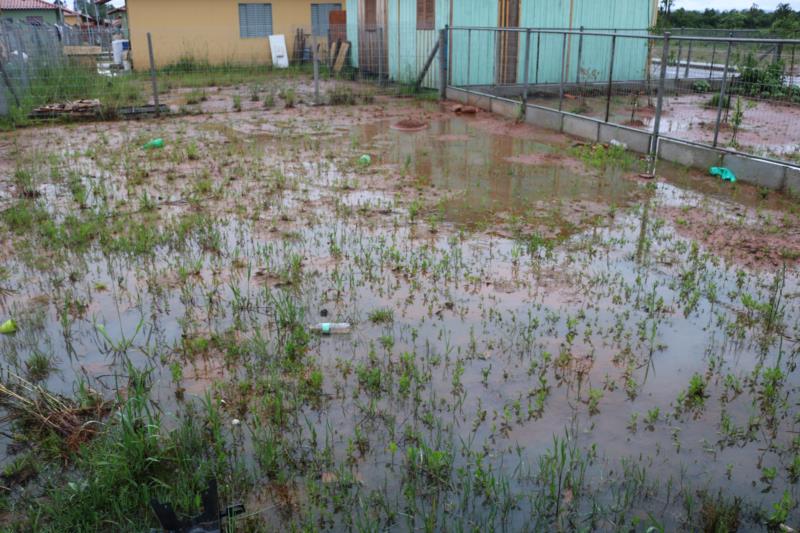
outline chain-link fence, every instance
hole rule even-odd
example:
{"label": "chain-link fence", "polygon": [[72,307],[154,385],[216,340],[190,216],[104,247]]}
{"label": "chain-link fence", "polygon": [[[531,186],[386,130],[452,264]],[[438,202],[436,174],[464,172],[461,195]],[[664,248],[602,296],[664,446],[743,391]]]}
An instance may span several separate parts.
{"label": "chain-link fence", "polygon": [[[452,44],[451,85],[479,93],[516,99],[523,102],[685,141],[749,154],[796,165],[800,164],[800,40],[765,39],[761,38],[651,35],[646,31],[626,31],[480,28],[451,28],[450,32]],[[663,98],[661,107],[657,106],[660,87]]]}

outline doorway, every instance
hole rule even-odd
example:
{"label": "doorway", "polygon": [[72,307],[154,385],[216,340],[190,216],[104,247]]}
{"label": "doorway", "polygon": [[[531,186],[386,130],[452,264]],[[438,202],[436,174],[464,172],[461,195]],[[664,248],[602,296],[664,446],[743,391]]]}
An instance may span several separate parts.
{"label": "doorway", "polygon": [[388,77],[388,56],[386,30],[386,0],[360,0],[359,41],[358,46],[359,64],[362,72],[384,79]]}
{"label": "doorway", "polygon": [[[503,31],[498,33],[497,42],[498,46],[497,57],[497,84],[512,84],[517,82],[517,68],[519,57],[519,32],[514,32]],[[498,28],[518,28],[520,21],[520,0],[498,0]]]}

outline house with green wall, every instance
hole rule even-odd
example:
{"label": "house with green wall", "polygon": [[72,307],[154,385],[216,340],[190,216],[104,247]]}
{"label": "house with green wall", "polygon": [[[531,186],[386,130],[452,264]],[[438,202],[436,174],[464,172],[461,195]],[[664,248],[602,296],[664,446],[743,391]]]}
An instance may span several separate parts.
{"label": "house with green wall", "polygon": [[56,24],[60,22],[59,8],[53,4],[42,0],[0,0],[0,20],[5,21],[10,21],[34,24]]}
{"label": "house with green wall", "polygon": [[[532,83],[555,83],[561,80],[562,53],[566,64],[566,81],[602,80],[607,78],[611,41],[609,37],[533,33],[529,43],[527,33],[495,32],[495,28],[526,28],[572,30],[587,29],[619,30],[620,34],[644,36],[655,23],[658,9],[656,0],[347,0],[347,35],[351,44],[353,65],[365,71],[396,81],[408,83],[414,81],[438,39],[438,30],[445,28],[484,28],[467,31],[455,29],[450,34],[449,51],[452,82],[457,85],[508,84],[521,83],[525,73],[525,58],[529,46],[528,74]],[[646,39],[619,38],[616,43],[613,76],[615,80],[643,79],[647,69],[648,47]],[[434,67],[427,75],[424,86],[437,86],[438,71]]]}

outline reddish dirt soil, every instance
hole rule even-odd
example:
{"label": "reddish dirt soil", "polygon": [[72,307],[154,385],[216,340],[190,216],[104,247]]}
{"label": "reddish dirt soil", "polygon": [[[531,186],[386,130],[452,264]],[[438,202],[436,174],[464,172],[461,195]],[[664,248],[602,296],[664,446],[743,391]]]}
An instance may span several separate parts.
{"label": "reddish dirt soil", "polygon": [[412,119],[404,119],[394,123],[391,127],[396,130],[412,132],[415,131],[420,131],[428,128],[428,123],[420,120]]}
{"label": "reddish dirt soil", "polygon": [[750,267],[777,267],[784,263],[791,265],[800,264],[800,227],[796,216],[787,217],[782,214],[775,214],[776,218],[762,214],[753,220],[753,210],[743,209],[734,216],[718,216],[712,211],[702,208],[684,209],[673,207],[664,207],[659,210],[659,214],[672,222],[680,235],[697,241],[707,248],[737,263]]}

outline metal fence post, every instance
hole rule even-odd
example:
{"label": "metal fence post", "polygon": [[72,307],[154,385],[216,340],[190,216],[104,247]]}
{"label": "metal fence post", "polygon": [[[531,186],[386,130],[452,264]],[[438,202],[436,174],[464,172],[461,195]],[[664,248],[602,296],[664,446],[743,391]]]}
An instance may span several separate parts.
{"label": "metal fence post", "polygon": [[440,99],[444,100],[446,98],[447,76],[447,29],[443,29],[439,31],[439,92]]}
{"label": "metal fence post", "polygon": [[452,41],[453,43],[453,30],[448,26],[450,25],[445,25],[445,29],[447,30],[447,40],[446,38],[448,56],[447,57],[447,75],[448,85],[451,86],[453,85],[453,73],[452,64],[454,63],[453,58]]}
{"label": "metal fence post", "polygon": [[522,101],[523,105],[527,105],[528,94],[530,85],[530,42],[531,30],[527,28],[526,33],[525,47],[524,72],[524,92]]}
{"label": "metal fence post", "polygon": [[563,109],[565,78],[566,50],[567,33],[565,32],[563,35],[562,43],[561,66],[560,74],[559,95],[559,105],[558,109],[560,113]]}
{"label": "metal fence post", "polygon": [[156,69],[155,65],[153,48],[151,34],[149,31],[147,37],[149,56],[151,79],[154,103],[156,116],[160,118],[160,106],[158,93]]}
{"label": "metal fence post", "polygon": [[378,59],[378,83],[379,87],[383,87],[383,28],[377,28],[378,42],[378,47],[377,51]]}
{"label": "metal fence post", "polygon": [[[676,62],[676,70],[675,77],[676,83],[679,78],[680,70],[680,64],[682,52],[682,42],[680,39],[678,42],[678,48]],[[677,88],[677,82],[676,84],[676,90]]]}
{"label": "metal fence post", "polygon": [[500,51],[500,45],[499,40],[500,33],[497,29],[493,30],[494,34],[494,59],[492,62],[493,66],[493,70],[492,85],[496,85],[498,82],[498,67]]}
{"label": "metal fence post", "polygon": [[584,34],[584,26],[580,26],[580,31],[577,57],[576,80],[576,84],[580,84],[581,66],[582,54],[583,48]]}
{"label": "metal fence post", "polygon": [[536,58],[535,61],[535,71],[534,84],[538,85],[539,81],[539,68],[540,60],[541,36],[541,32],[537,32]]}
{"label": "metal fence post", "polygon": [[312,29],[312,49],[313,69],[314,81],[315,101],[315,105],[320,105],[320,97],[319,60],[319,56],[317,48],[317,38]]}
{"label": "metal fence post", "polygon": [[716,51],[716,41],[714,41],[712,47],[712,53],[709,68],[709,79],[712,79],[713,75],[714,66]]}
{"label": "metal fence post", "polygon": [[613,83],[613,75],[615,52],[617,34],[612,35],[611,47],[611,51],[609,73],[607,91],[607,98],[605,114],[605,122],[609,122],[610,112],[610,108],[612,95]]}
{"label": "metal fence post", "polygon": [[729,40],[727,50],[722,82],[720,90],[716,121],[714,134],[713,147],[717,147],[723,107],[726,93],[727,76],[728,72],[733,41]]}
{"label": "metal fence post", "polygon": [[471,28],[467,30],[467,67],[466,84],[469,88],[471,79],[471,52],[472,30]]}
{"label": "metal fence post", "polygon": [[667,72],[667,64],[669,56],[670,40],[671,32],[665,32],[663,38],[663,44],[659,80],[657,100],[650,151],[650,160],[651,166],[649,170],[652,174],[655,168],[655,164],[658,154],[658,140],[660,132],[660,126],[663,103],[665,92],[665,84]]}
{"label": "metal fence post", "polygon": [[687,52],[686,65],[684,78],[687,79],[689,78],[689,73],[692,53],[692,49],[693,41],[689,41],[688,49]]}

